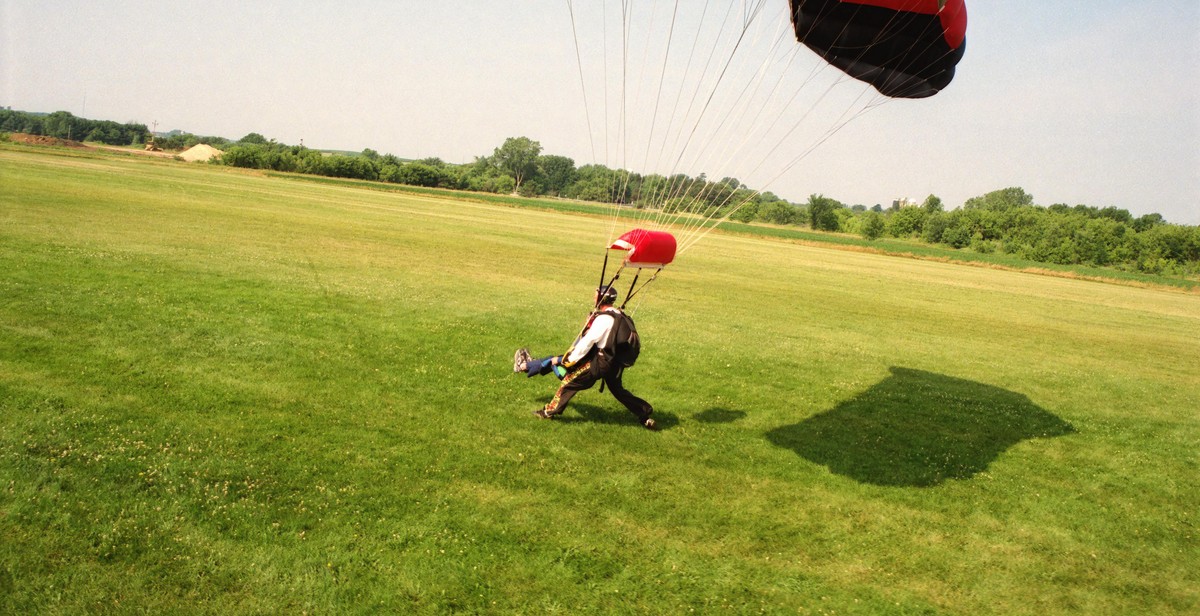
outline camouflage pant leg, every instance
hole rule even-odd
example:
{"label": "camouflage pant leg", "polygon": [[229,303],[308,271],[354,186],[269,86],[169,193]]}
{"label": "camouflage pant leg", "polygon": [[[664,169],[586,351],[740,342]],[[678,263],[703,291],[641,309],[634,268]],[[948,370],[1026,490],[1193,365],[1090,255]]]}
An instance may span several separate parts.
{"label": "camouflage pant leg", "polygon": [[597,379],[591,372],[592,359],[578,366],[564,377],[552,399],[543,410],[550,416],[561,414],[575,393],[588,389],[594,385]]}

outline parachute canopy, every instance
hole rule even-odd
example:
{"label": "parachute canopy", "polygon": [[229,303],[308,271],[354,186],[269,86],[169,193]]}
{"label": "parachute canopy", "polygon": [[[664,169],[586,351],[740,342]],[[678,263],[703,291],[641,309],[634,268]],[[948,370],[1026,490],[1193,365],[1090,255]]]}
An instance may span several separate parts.
{"label": "parachute canopy", "polygon": [[659,231],[652,231],[641,229],[635,229],[625,233],[612,243],[608,248],[628,251],[624,265],[628,267],[639,268],[660,268],[673,261],[676,250],[676,240],[670,233]]}
{"label": "parachute canopy", "polygon": [[965,49],[966,10],[964,0],[790,0],[794,27],[797,39],[832,64],[851,76],[872,85],[885,96],[900,98],[921,98],[934,95],[949,84]]}

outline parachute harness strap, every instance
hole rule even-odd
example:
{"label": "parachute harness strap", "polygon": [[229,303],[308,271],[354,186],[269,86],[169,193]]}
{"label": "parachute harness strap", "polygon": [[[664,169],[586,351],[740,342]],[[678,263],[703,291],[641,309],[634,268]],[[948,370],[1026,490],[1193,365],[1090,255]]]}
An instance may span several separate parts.
{"label": "parachute harness strap", "polygon": [[[597,290],[604,286],[604,280],[606,273],[609,256],[609,251],[606,249],[604,253],[604,259],[601,272],[599,284]],[[620,272],[618,270],[618,277]],[[597,302],[600,300],[597,298]]]}
{"label": "parachute harness strap", "polygon": [[636,293],[635,289],[642,269],[638,269],[632,281],[626,294],[625,300],[621,303],[620,309],[624,309],[626,305],[635,293]]}

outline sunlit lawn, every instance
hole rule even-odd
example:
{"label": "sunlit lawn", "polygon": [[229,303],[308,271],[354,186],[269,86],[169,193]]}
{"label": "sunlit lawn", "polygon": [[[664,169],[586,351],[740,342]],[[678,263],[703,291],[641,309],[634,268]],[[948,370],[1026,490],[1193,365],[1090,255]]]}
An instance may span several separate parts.
{"label": "sunlit lawn", "polygon": [[601,218],[270,177],[202,165],[47,153],[13,146],[0,149],[0,613],[489,613],[1188,614],[1198,610],[1200,557],[1196,535],[1200,433],[1200,296],[712,234],[683,254],[634,305],[645,347],[625,383],[656,406],[661,432],[644,431],[607,393],[585,392],[559,421],[538,421],[530,413],[548,399],[556,382],[514,376],[508,360],[517,345],[561,352],[585,315],[611,227]]}

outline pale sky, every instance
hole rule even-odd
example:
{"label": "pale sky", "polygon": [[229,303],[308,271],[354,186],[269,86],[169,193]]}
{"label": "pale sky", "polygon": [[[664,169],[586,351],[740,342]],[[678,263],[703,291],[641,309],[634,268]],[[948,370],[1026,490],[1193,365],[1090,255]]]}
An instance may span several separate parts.
{"label": "pale sky", "polygon": [[[626,81],[626,98],[625,145],[617,146],[619,97],[614,61],[604,68],[601,38],[608,37],[610,59],[619,39],[598,11],[602,0],[573,0],[574,24],[566,0],[396,0],[389,2],[217,2],[0,0],[0,105],[26,111],[68,111],[77,115],[237,139],[252,131],[288,144],[356,151],[368,148],[406,158],[438,157],[459,164],[490,153],[508,137],[524,135],[541,143],[545,153],[642,170],[672,170],[718,178],[731,175],[796,202],[818,192],[848,204],[889,204],[895,198],[939,195],[949,209],[990,190],[1021,186],[1041,205],[1059,203],[1122,207],[1137,215],[1158,211],[1172,222],[1200,225],[1200,3],[1195,0],[1051,2],[1042,0],[968,1],[967,50],[951,86],[931,99],[888,101],[851,120],[818,119],[778,147],[781,131],[736,143],[698,131],[691,145],[706,154],[678,158],[665,145],[669,123],[685,116],[644,98],[671,69],[659,61],[653,37],[665,40],[673,0],[635,0]],[[809,87],[788,112],[803,111],[865,90],[822,73],[829,80]],[[682,49],[686,28],[703,37],[702,1],[680,0],[675,51]],[[778,31],[786,0],[768,1],[760,31]],[[709,118],[753,115],[735,100],[714,103]],[[820,61],[806,49],[786,70],[808,75]],[[621,3],[609,0],[607,19],[615,19]]]}

